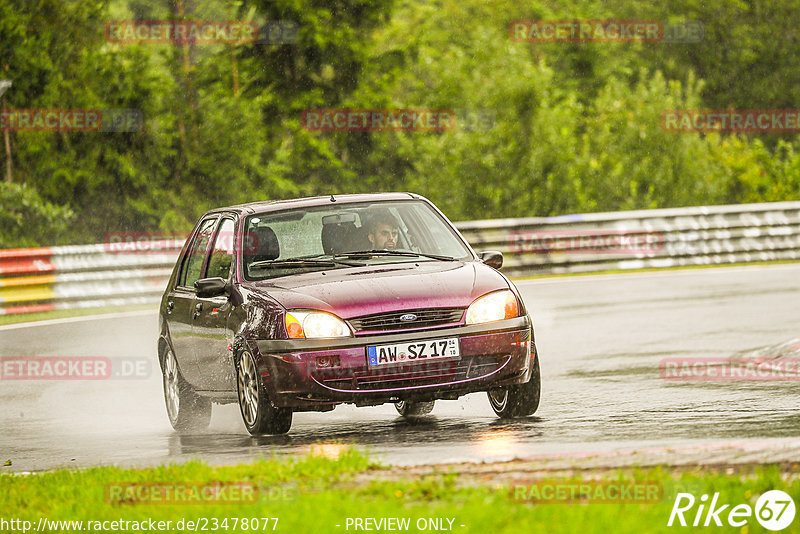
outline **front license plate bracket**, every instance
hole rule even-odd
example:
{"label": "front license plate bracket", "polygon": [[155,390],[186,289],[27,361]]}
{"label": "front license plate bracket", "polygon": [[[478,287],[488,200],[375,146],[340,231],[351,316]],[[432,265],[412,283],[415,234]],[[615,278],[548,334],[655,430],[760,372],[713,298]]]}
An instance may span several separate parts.
{"label": "front license plate bracket", "polygon": [[366,348],[368,364],[370,368],[398,364],[420,362],[445,359],[460,360],[460,347],[458,338],[443,338],[404,343],[377,345],[371,345]]}

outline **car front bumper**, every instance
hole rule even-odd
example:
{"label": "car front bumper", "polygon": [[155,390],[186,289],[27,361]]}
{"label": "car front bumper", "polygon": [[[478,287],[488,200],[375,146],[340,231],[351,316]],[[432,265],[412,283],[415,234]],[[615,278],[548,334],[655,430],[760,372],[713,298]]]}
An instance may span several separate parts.
{"label": "car front bumper", "polygon": [[[301,410],[313,410],[345,402],[366,405],[402,400],[431,400],[439,398],[456,398],[467,393],[487,390],[493,387],[521,383],[528,381],[532,357],[536,357],[531,320],[526,316],[478,325],[432,329],[324,340],[260,340],[256,342],[260,371],[274,405]],[[444,358],[372,367],[367,364],[367,346],[419,342],[447,338],[458,338],[460,357],[451,359]],[[321,366],[320,358],[337,365]]]}

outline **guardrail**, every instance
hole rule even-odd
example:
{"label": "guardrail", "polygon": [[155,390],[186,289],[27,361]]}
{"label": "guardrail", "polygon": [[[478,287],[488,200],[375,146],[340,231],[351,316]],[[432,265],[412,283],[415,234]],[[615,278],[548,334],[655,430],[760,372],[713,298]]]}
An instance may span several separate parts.
{"label": "guardrail", "polygon": [[570,273],[617,269],[657,268],[678,266],[800,259],[800,201],[774,203],[695,207],[570,215],[542,218],[504,219],[466,222],[456,225],[475,250],[497,249],[503,252],[506,259],[502,270],[512,277],[542,273]]}
{"label": "guardrail", "polygon": [[[570,215],[554,217],[487,220],[456,223],[457,227],[476,250],[499,250],[506,256],[502,271],[513,277],[536,274],[588,272],[611,269],[627,269],[782,260],[800,260],[800,202],[698,207]],[[85,307],[124,306],[156,302],[162,293],[182,243],[174,240],[148,242],[145,252],[132,251],[122,243],[6,250],[0,250],[0,315]]]}
{"label": "guardrail", "polygon": [[165,286],[182,244],[170,240],[155,242],[147,253],[132,252],[122,243],[0,250],[0,315],[38,312],[65,309],[131,305],[157,302]]}

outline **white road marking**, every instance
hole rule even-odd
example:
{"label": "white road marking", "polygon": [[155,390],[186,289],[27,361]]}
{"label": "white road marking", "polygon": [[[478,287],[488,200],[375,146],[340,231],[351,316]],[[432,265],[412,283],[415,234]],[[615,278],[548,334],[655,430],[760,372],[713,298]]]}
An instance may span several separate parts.
{"label": "white road marking", "polygon": [[103,320],[129,317],[151,315],[157,315],[157,310],[141,310],[137,311],[123,312],[80,316],[63,318],[46,320],[15,324],[4,325],[0,326],[0,331],[12,330],[17,329],[44,326],[77,322]]}
{"label": "white road marking", "polygon": [[558,283],[572,281],[593,281],[626,277],[649,278],[662,278],[667,276],[697,274],[716,274],[720,272],[726,273],[747,271],[751,272],[773,270],[795,270],[800,269],[800,263],[792,264],[737,266],[730,267],[718,266],[710,266],[706,268],[690,268],[640,272],[582,275],[578,274],[570,275],[555,275],[551,277],[530,279],[511,279],[516,286]]}

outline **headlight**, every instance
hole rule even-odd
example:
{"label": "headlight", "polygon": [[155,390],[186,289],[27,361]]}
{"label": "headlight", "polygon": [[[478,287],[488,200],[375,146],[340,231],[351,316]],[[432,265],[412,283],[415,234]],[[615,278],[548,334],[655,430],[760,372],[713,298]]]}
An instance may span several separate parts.
{"label": "headlight", "polygon": [[512,291],[508,290],[501,290],[480,297],[473,302],[467,310],[466,319],[466,325],[487,323],[489,322],[512,318],[519,316],[519,305],[516,297]]}
{"label": "headlight", "polygon": [[304,338],[326,338],[351,337],[352,333],[344,321],[335,315],[326,312],[314,311],[293,310],[286,313],[285,320],[286,327],[289,338],[295,339]]}

